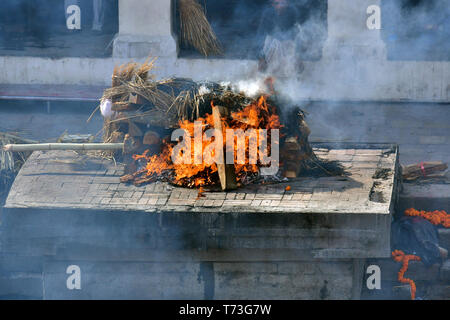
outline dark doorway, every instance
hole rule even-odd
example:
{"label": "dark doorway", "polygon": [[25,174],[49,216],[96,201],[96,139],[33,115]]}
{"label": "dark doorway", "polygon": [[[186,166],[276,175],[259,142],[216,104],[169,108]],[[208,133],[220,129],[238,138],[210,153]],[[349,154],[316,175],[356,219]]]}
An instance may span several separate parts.
{"label": "dark doorway", "polygon": [[[205,9],[207,18],[222,45],[224,49],[224,55],[216,58],[239,59],[256,59],[260,53],[259,51],[264,40],[258,33],[259,28],[264,22],[262,19],[264,11],[271,6],[271,0],[197,0],[202,4]],[[315,60],[320,59],[322,45],[327,36],[327,0],[290,0],[289,3],[297,9],[296,22],[303,28],[305,45],[308,49],[303,54],[304,60]],[[184,46],[180,41],[180,56],[185,57],[202,57],[196,51],[191,48]],[[176,12],[175,25],[175,30],[179,34],[179,16]]]}
{"label": "dark doorway", "polygon": [[[100,57],[111,56],[112,52],[111,40],[118,31],[118,0],[101,0],[96,4],[100,4],[98,12],[103,16],[100,26],[93,30],[94,12],[94,0],[75,0],[71,1],[57,0],[2,0],[0,6],[0,54],[18,56],[39,56],[56,58],[61,57]],[[68,29],[66,22],[67,18],[66,9],[66,3],[78,5],[80,12],[79,16],[80,22],[79,29]]]}

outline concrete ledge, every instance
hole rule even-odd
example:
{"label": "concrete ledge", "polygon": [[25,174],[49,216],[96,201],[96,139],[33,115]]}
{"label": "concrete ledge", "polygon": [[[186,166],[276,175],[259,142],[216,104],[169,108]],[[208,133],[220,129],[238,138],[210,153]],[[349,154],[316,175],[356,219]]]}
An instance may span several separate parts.
{"label": "concrete ledge", "polygon": [[[432,102],[446,102],[450,101],[450,62],[356,61],[350,64],[344,60],[323,60],[316,62],[304,62],[305,70],[297,79],[290,79],[289,83],[280,85],[280,92],[289,96],[295,100],[399,101]],[[118,53],[114,58],[100,59],[67,58],[57,59],[30,57],[0,57],[0,66],[3,71],[0,77],[0,84],[76,84],[105,86],[110,84],[113,66],[129,62],[130,58],[123,56],[128,53],[141,57],[136,59],[144,61],[146,56],[152,52],[138,41],[135,44],[119,37],[117,41]],[[162,78],[174,76],[192,78],[196,80],[227,81],[247,80],[266,76],[257,72],[257,60],[191,59],[177,59],[174,53],[174,41],[171,37],[153,38],[160,48],[155,51],[168,51],[161,52],[154,71],[157,77]],[[385,75],[391,75],[388,79]]]}
{"label": "concrete ledge", "polygon": [[424,183],[420,184],[410,183],[403,183],[403,189],[399,196],[400,212],[401,213],[408,208],[414,208],[418,210],[425,210],[429,211],[438,210],[444,210],[450,213],[450,184],[446,183]]}
{"label": "concrete ledge", "polygon": [[0,99],[11,100],[33,100],[56,101],[99,101],[103,94],[103,90],[107,87],[101,86],[64,85],[40,85],[6,84],[2,84],[0,87]]}
{"label": "concrete ledge", "polygon": [[171,36],[155,36],[133,35],[118,35],[114,40],[113,56],[116,58],[146,58],[150,56],[157,57],[171,57],[175,58],[177,55],[177,45],[175,39]]}
{"label": "concrete ledge", "polygon": [[[376,217],[351,215],[334,220],[316,215],[273,214],[269,217],[262,217],[256,214],[246,214],[236,215],[209,213],[171,213],[167,215],[125,212],[121,214],[117,212],[44,210],[22,209],[8,209],[3,212],[1,233],[2,252],[37,256],[44,255],[86,260],[90,256],[98,260],[145,261],[234,261],[263,261],[267,260],[286,261],[299,261],[307,259],[345,259],[375,257],[388,257],[390,253],[390,215]],[[320,220],[333,227],[319,231]],[[314,221],[315,226],[307,227],[308,221]],[[245,223],[254,225],[246,228]]]}

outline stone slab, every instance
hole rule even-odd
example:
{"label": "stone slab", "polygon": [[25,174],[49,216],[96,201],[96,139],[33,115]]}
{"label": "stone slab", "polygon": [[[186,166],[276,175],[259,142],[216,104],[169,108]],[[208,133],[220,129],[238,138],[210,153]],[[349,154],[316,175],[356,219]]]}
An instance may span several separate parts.
{"label": "stone slab", "polygon": [[[232,192],[205,192],[202,197],[198,197],[198,190],[176,187],[166,183],[153,183],[139,187],[131,185],[120,184],[119,178],[123,173],[123,165],[99,158],[95,158],[69,151],[50,151],[34,152],[23,166],[12,187],[6,202],[5,208],[69,209],[122,211],[163,212],[277,213],[316,213],[369,214],[390,215],[392,207],[393,193],[396,183],[397,153],[385,146],[378,149],[320,149],[320,157],[330,160],[336,160],[344,154],[348,156],[342,163],[346,168],[348,175],[344,177],[304,177],[277,184],[257,185],[248,185]],[[376,169],[386,169],[390,170],[386,179],[373,179]],[[370,195],[375,191],[379,197],[373,199]],[[284,190],[290,185],[290,191]]]}

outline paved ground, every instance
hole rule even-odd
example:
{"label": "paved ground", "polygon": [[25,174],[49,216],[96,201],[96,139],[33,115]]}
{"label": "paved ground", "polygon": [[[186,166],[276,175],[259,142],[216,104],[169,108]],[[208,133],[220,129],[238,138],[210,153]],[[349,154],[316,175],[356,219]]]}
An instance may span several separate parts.
{"label": "paved ground", "polygon": [[[323,159],[340,161],[348,172],[348,176],[319,177],[292,179],[288,182],[265,185],[261,184],[254,184],[228,192],[205,192],[200,198],[196,189],[176,188],[164,183],[154,183],[138,187],[122,184],[119,180],[124,168],[109,161],[78,154],[71,151],[54,151],[34,152],[22,168],[11,189],[5,208],[47,208],[78,209],[161,212],[177,211],[182,212],[194,211],[199,212],[268,212],[361,213],[390,214],[392,193],[395,186],[394,175],[396,168],[396,152],[385,146],[377,149],[355,149],[351,148],[333,149],[316,149],[316,154]],[[378,178],[373,177],[378,169],[387,170],[387,176]],[[289,191],[284,190],[287,186],[291,187]]]}

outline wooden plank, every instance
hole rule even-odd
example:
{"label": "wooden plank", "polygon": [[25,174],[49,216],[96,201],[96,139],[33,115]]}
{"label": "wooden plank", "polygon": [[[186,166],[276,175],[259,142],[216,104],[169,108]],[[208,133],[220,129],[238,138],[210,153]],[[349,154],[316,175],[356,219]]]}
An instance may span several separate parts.
{"label": "wooden plank", "polygon": [[150,145],[156,145],[160,144],[161,140],[158,133],[154,131],[148,131],[144,134],[143,143],[143,144]]}
{"label": "wooden plank", "polygon": [[[225,148],[224,148],[222,164],[217,163],[219,177],[221,184],[222,190],[230,190],[237,189],[236,177],[235,172],[234,164],[226,164],[225,161]],[[222,125],[221,118],[229,115],[228,109],[220,106],[213,106],[212,110],[214,121],[214,127],[222,133]]]}
{"label": "wooden plank", "polygon": [[126,110],[119,113],[118,118],[112,121],[126,121],[129,119],[138,124],[143,124],[147,125],[154,126],[169,128],[178,126],[178,121],[173,118],[171,114],[169,114],[155,110],[143,112]]}
{"label": "wooden plank", "polygon": [[134,104],[138,104],[140,105],[146,103],[146,100],[141,96],[135,93],[131,93],[129,94],[128,103]]}
{"label": "wooden plank", "polygon": [[143,136],[143,132],[142,131],[133,121],[129,120],[128,121],[128,132],[131,136],[136,137],[141,137]]}
{"label": "wooden plank", "polygon": [[132,106],[127,102],[115,102],[112,106],[112,111],[123,111],[132,110]]}

